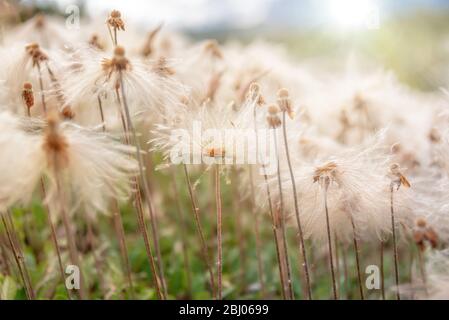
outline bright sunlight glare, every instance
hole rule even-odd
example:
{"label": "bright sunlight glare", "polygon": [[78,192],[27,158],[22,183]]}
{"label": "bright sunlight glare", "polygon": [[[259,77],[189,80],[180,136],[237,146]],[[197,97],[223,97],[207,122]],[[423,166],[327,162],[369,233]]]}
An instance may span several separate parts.
{"label": "bright sunlight glare", "polygon": [[368,28],[377,28],[379,20],[379,9],[376,1],[370,0],[329,0],[329,11],[332,22],[345,29]]}

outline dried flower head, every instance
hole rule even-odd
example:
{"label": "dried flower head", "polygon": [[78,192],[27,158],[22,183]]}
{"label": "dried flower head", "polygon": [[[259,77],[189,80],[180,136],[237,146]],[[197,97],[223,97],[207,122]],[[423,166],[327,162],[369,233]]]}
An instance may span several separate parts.
{"label": "dried flower head", "polygon": [[167,77],[171,76],[175,74],[175,70],[170,66],[169,65],[167,60],[165,57],[161,56],[156,61],[153,65],[152,68],[153,72],[162,77]]}
{"label": "dried flower head", "polygon": [[28,82],[26,82],[25,84],[24,82],[22,93],[22,98],[27,108],[30,109],[34,106],[34,95],[33,91],[32,84]]}
{"label": "dried flower head", "polygon": [[[134,152],[133,148],[122,145],[109,136],[95,130],[85,129],[71,123],[62,121],[58,113],[53,111],[49,113],[46,120],[31,118],[19,119],[6,114],[0,114],[0,125],[4,131],[0,139],[0,148],[8,153],[0,155],[0,163],[4,169],[0,173],[0,190],[3,194],[0,198],[0,207],[8,206],[16,202],[28,202],[42,175],[47,176],[50,183],[46,200],[51,204],[55,204],[57,192],[57,181],[64,190],[67,197],[67,205],[75,207],[82,203],[91,214],[97,211],[106,212],[110,198],[124,199],[130,192],[129,178],[137,172],[137,163],[129,156]],[[23,148],[21,157],[17,158],[18,148]]]}
{"label": "dried flower head", "polygon": [[105,49],[103,43],[102,45],[99,39],[99,36],[96,34],[92,34],[92,35],[88,42],[90,46],[91,46],[101,51]]}
{"label": "dried flower head", "polygon": [[428,136],[430,141],[433,143],[438,143],[440,142],[442,137],[440,132],[437,128],[433,127],[429,132]]}
{"label": "dried flower head", "polygon": [[42,51],[38,43],[32,43],[27,45],[26,45],[25,49],[29,56],[32,60],[32,65],[33,67],[41,65],[40,64],[40,63],[48,60],[48,58],[47,54]]}
{"label": "dried flower head", "polygon": [[215,40],[209,40],[205,42],[204,47],[204,51],[205,53],[210,55],[214,58],[219,59],[223,59],[223,54],[217,41]]}
{"label": "dried flower head", "polygon": [[287,113],[292,120],[295,116],[295,112],[293,110],[292,102],[289,95],[289,91],[287,89],[283,88],[278,91],[277,96],[278,96],[277,103],[282,113],[283,112],[287,112]]}
{"label": "dried flower head", "polygon": [[142,49],[142,54],[144,57],[148,57],[152,55],[154,51],[154,42],[156,38],[156,37],[160,32],[163,26],[163,23],[161,23],[155,28],[151,31],[149,33],[146,41]]}
{"label": "dried flower head", "polygon": [[278,116],[280,110],[279,109],[276,105],[271,105],[269,106],[268,107],[268,114],[266,120],[267,118],[268,126],[271,128],[278,128],[282,123],[280,118],[279,115]]}
{"label": "dried flower head", "polygon": [[131,69],[131,65],[128,59],[126,58],[125,54],[125,50],[122,46],[118,46],[114,49],[114,53],[112,59],[103,59],[102,64],[103,70],[108,73],[108,77],[110,77],[113,72],[116,72],[125,70],[129,70]]}
{"label": "dried flower head", "polygon": [[413,238],[416,244],[421,251],[425,251],[426,243],[429,243],[432,248],[436,248],[438,244],[438,236],[434,229],[428,225],[426,218],[420,217],[415,220],[415,225],[413,229]]}
{"label": "dried flower head", "polygon": [[315,172],[313,177],[313,181],[314,183],[319,182],[322,187],[327,188],[331,182],[334,182],[338,184],[339,177],[338,176],[337,164],[335,162],[331,161],[321,166],[316,167]]}
{"label": "dried flower head", "polygon": [[121,12],[117,10],[112,10],[106,22],[108,25],[110,27],[116,30],[120,30],[124,31],[125,29],[125,24],[121,17]]}
{"label": "dried flower head", "polygon": [[409,188],[411,185],[407,178],[402,174],[402,170],[398,163],[394,163],[390,165],[389,172],[389,176],[391,180],[391,185],[397,187],[397,191],[402,186],[406,187],[404,188]]}
{"label": "dried flower head", "polygon": [[262,106],[265,104],[265,100],[261,93],[261,88],[259,84],[255,82],[252,82],[249,87],[249,89],[246,95],[246,99],[248,100],[255,101],[258,106]]}
{"label": "dried flower head", "polygon": [[68,156],[68,144],[66,138],[60,133],[59,126],[61,121],[57,112],[49,112],[47,119],[47,125],[44,136],[43,148],[47,156],[47,160],[48,166],[57,169],[55,170],[60,170],[68,166],[69,157]]}

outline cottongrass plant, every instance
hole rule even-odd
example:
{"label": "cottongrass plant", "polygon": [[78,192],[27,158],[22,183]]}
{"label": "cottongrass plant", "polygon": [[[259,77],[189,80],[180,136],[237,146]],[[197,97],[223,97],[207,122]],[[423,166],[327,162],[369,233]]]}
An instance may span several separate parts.
{"label": "cottongrass plant", "polygon": [[[350,57],[342,67],[323,68],[325,58],[299,62],[291,60],[284,48],[260,40],[243,44],[210,40],[195,42],[159,23],[142,32],[115,10],[95,21],[83,21],[82,29],[61,33],[63,22],[41,15],[5,30],[0,50],[0,195],[0,212],[5,233],[1,239],[0,272],[8,278],[16,270],[27,299],[55,296],[47,283],[54,268],[58,266],[62,285],[65,279],[63,262],[67,259],[82,269],[80,297],[122,298],[123,286],[129,289],[127,297],[206,297],[207,293],[197,293],[198,277],[206,277],[212,298],[260,297],[265,298],[321,298],[323,280],[330,280],[333,298],[389,299],[393,288],[397,299],[409,297],[404,282],[409,282],[411,299],[446,298],[447,279],[436,263],[445,267],[445,249],[449,243],[448,195],[449,157],[447,102],[441,92],[423,93],[407,88],[389,71]],[[18,212],[23,212],[25,220],[39,226],[39,217],[28,205],[40,195],[57,259],[45,258],[45,245],[35,242],[35,238]],[[155,287],[142,286],[137,255],[126,203],[130,197]],[[114,266],[114,253],[101,229],[102,211],[110,216],[124,270],[119,272]],[[377,293],[364,288],[363,263],[374,260],[381,266],[381,290]],[[198,274],[191,244],[189,222],[184,216],[187,200],[191,207],[204,273]],[[179,234],[184,272],[178,273],[176,259],[172,264],[172,234]],[[244,148],[255,156],[242,165],[234,149],[243,139],[240,129],[250,133]],[[201,124],[201,134],[215,128],[222,136],[196,136],[195,123]],[[175,163],[182,165],[185,189],[179,183]],[[298,261],[291,259],[288,249],[297,241]],[[172,201],[176,216],[158,206]],[[44,261],[45,278],[33,284]],[[228,271],[239,264],[238,280]],[[214,185],[208,186],[204,173],[209,171]],[[293,276],[291,269],[300,265],[300,277]],[[150,150],[143,151],[142,141],[151,141]],[[163,179],[168,179],[173,192],[169,195]],[[92,262],[97,286],[87,267]],[[270,227],[273,231],[273,244],[265,233]],[[279,270],[279,281],[270,275],[275,268]],[[31,261],[29,251],[36,257],[36,267]],[[238,256],[245,259],[237,265],[233,259]],[[393,273],[387,270],[391,259],[394,265]],[[225,213],[235,211],[232,222]],[[66,287],[67,298],[76,298]],[[204,214],[209,211],[215,213],[214,219]],[[265,161],[272,154],[275,163]],[[275,289],[274,282],[280,281],[280,288]],[[212,264],[212,246],[216,256]],[[237,246],[229,249],[230,240]],[[61,242],[64,234],[67,247]]]}
{"label": "cottongrass plant", "polygon": [[[21,162],[7,158],[16,153],[11,152],[2,157],[2,165],[9,170],[3,171],[2,181],[9,182],[1,186],[7,200],[5,207],[17,202],[25,203],[30,200],[30,196],[39,183],[42,175],[48,179],[49,185],[45,200],[50,206],[52,212],[57,212],[62,219],[69,247],[70,258],[74,264],[80,266],[72,225],[69,214],[82,204],[84,212],[107,212],[107,206],[110,198],[125,199],[131,190],[128,181],[131,175],[137,170],[135,161],[128,157],[133,152],[131,148],[123,146],[103,135],[67,122],[61,122],[57,114],[52,113],[45,121],[41,120],[27,119],[19,120],[11,116],[4,116],[7,126],[14,130],[15,139],[9,139],[1,144],[3,148],[26,148],[26,154]],[[19,172],[27,172],[26,176],[13,178],[7,176]],[[108,160],[113,155],[113,161]]]}

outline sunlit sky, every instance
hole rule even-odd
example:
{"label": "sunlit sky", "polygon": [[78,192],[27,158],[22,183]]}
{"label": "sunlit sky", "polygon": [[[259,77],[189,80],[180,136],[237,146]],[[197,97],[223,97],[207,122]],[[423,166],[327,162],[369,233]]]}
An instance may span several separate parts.
{"label": "sunlit sky", "polygon": [[[88,14],[92,16],[99,15],[112,9],[118,9],[129,19],[133,19],[136,23],[149,24],[162,21],[167,25],[174,27],[198,29],[212,27],[223,27],[244,28],[256,26],[282,25],[287,26],[295,25],[308,26],[324,26],[350,28],[365,26],[366,21],[377,15],[380,21],[397,12],[415,10],[421,8],[430,8],[449,7],[449,1],[445,0],[85,0]],[[77,0],[54,0],[63,8],[70,4],[76,4]],[[43,2],[51,0],[37,0]]]}

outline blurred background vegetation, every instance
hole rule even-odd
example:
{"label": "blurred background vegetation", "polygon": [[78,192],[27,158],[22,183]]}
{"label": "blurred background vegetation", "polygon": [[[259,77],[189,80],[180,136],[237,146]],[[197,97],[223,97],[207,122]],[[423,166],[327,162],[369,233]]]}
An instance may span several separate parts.
{"label": "blurred background vegetation", "polygon": [[[64,17],[66,5],[77,4],[83,18],[95,18],[113,8],[117,7],[125,11],[126,19],[133,20],[145,29],[167,19],[166,27],[179,30],[194,39],[216,38],[222,42],[229,41],[249,42],[258,39],[264,39],[284,45],[289,53],[302,61],[316,60],[324,58],[330,63],[339,64],[350,54],[354,54],[395,72],[399,79],[416,88],[424,90],[434,90],[446,85],[449,44],[449,2],[438,0],[423,1],[419,0],[404,1],[376,0],[359,0],[377,6],[379,21],[378,28],[367,28],[359,23],[341,28],[341,18],[329,11],[326,6],[333,2],[348,3],[341,10],[345,16],[345,10],[362,10],[353,7],[356,0],[319,0],[315,1],[267,0],[250,0],[247,9],[242,8],[242,13],[233,16],[232,7],[239,3],[231,0],[221,1],[193,1],[197,6],[180,6],[184,2],[176,0],[166,1],[171,7],[163,7],[176,11],[177,7],[187,15],[195,13],[213,16],[209,19],[193,23],[173,13],[168,15],[165,9],[157,19],[149,18],[145,20],[132,9],[126,14],[127,7],[142,6],[156,10],[165,3],[157,0],[143,1],[138,0],[122,1],[56,0],[24,0],[20,1],[0,0],[0,20],[4,23],[15,23],[28,19],[39,12]],[[263,14],[253,14],[261,17],[251,23],[242,25],[241,20],[253,16],[251,10],[255,11],[258,3],[266,8]],[[346,19],[354,19],[355,12]],[[220,9],[220,16],[215,12]]]}

